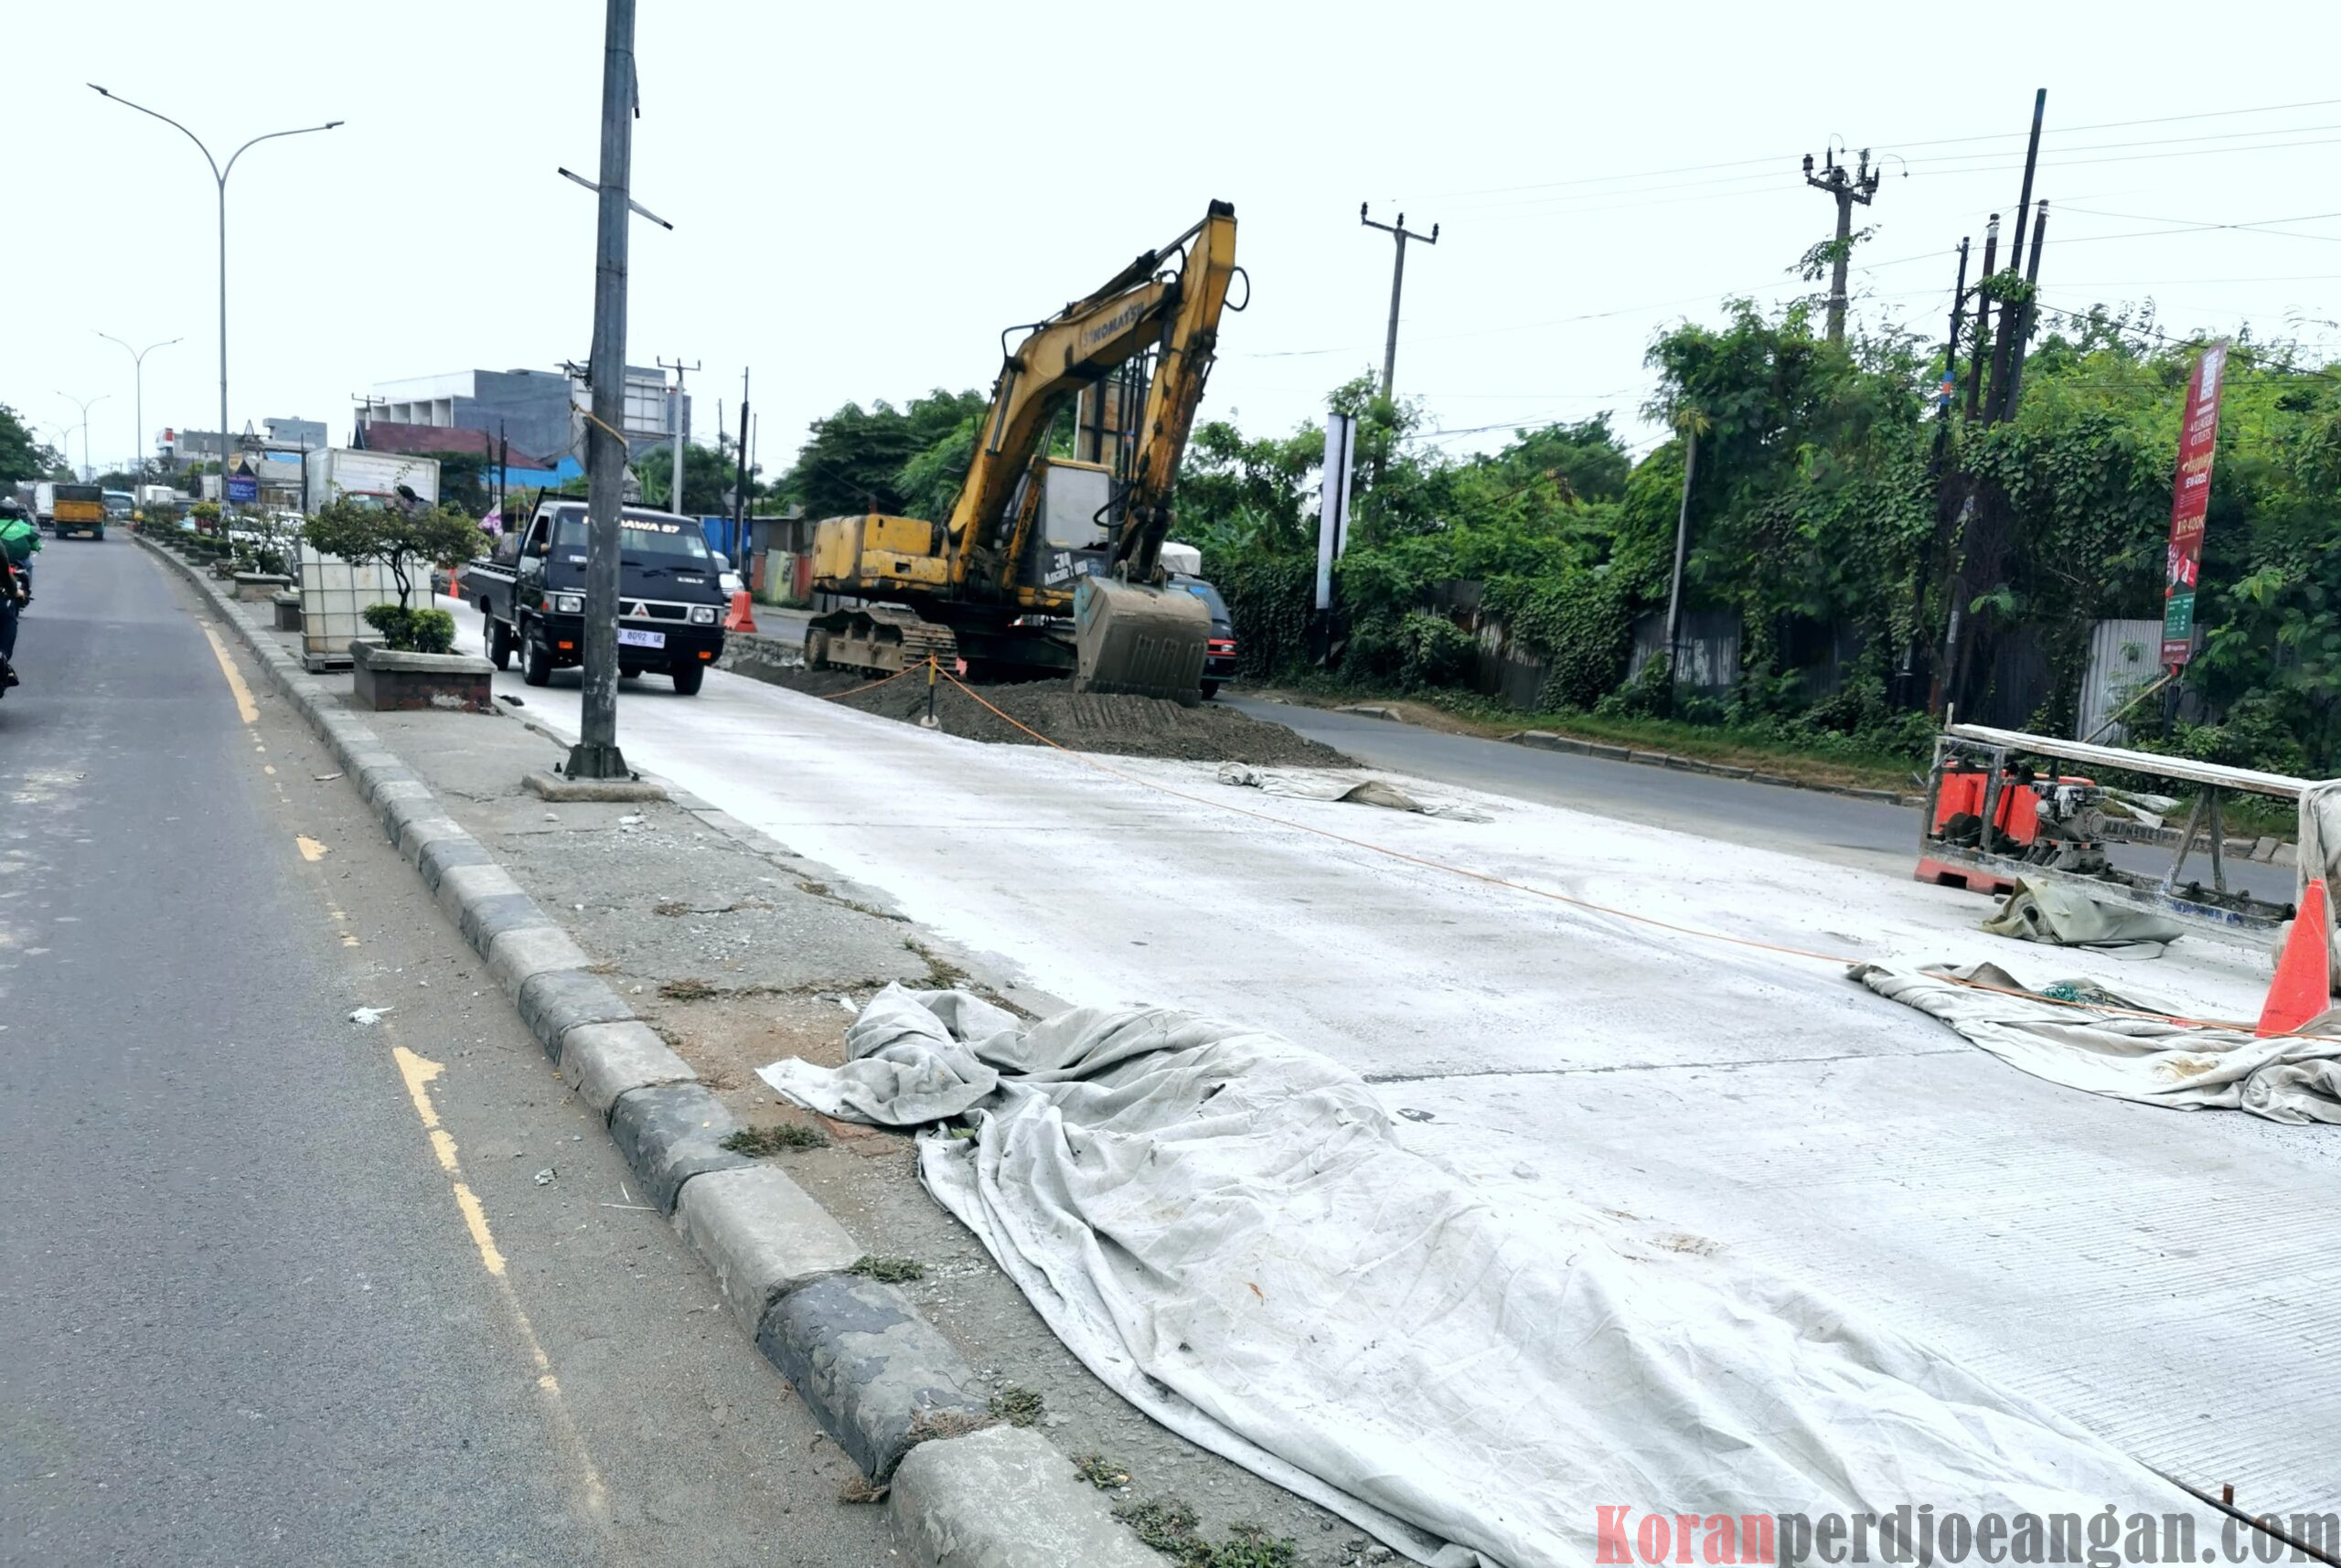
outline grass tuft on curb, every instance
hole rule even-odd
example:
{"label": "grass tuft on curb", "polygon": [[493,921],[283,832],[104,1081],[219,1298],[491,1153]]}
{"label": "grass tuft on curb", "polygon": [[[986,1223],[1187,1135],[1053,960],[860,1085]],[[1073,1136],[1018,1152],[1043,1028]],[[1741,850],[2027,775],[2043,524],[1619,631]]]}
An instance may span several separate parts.
{"label": "grass tuft on curb", "polygon": [[786,1151],[827,1147],[831,1140],[820,1129],[798,1124],[783,1124],[768,1127],[742,1129],[722,1139],[720,1147],[726,1150],[754,1157],[767,1157]]}
{"label": "grass tuft on curb", "polygon": [[883,1283],[903,1283],[922,1280],[925,1275],[925,1265],[916,1259],[864,1255],[849,1268],[847,1273]]}
{"label": "grass tuft on curb", "polygon": [[991,1397],[989,1407],[992,1414],[1014,1426],[1026,1427],[1033,1425],[1044,1413],[1044,1400],[1039,1392],[1015,1385],[1009,1385]]}
{"label": "grass tuft on curb", "polygon": [[1156,1499],[1114,1505],[1113,1517],[1133,1530],[1142,1543],[1170,1558],[1181,1568],[1299,1568],[1297,1543],[1289,1538],[1271,1537],[1264,1527],[1250,1523],[1232,1524],[1228,1540],[1215,1546],[1200,1536],[1196,1513],[1182,1500]]}

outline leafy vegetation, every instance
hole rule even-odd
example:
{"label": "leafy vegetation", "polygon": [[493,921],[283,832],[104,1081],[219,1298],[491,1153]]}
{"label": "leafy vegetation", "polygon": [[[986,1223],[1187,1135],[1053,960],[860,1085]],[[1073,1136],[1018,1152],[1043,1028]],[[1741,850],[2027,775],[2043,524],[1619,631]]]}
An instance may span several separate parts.
{"label": "leafy vegetation", "polygon": [[13,408],[0,403],[0,487],[20,480],[61,479],[71,476],[63,455],[46,443],[37,441]]}
{"label": "leafy vegetation", "polygon": [[[726,1136],[719,1146],[724,1149],[754,1157],[766,1157],[783,1152],[828,1147],[830,1139],[818,1128],[802,1124],[786,1123],[764,1127],[743,1128]],[[859,1263],[851,1272],[865,1272]],[[868,1264],[874,1260],[865,1259],[861,1263]]]}
{"label": "leafy vegetation", "polygon": [[1191,1506],[1179,1499],[1148,1499],[1114,1505],[1114,1517],[1132,1529],[1142,1543],[1169,1557],[1181,1568],[1298,1568],[1297,1544],[1289,1538],[1272,1538],[1263,1527],[1248,1523],[1232,1524],[1228,1541],[1214,1546],[1199,1535],[1199,1520]]}
{"label": "leafy vegetation", "polygon": [[[809,438],[778,487],[784,500],[802,505],[807,517],[818,517],[876,511],[935,517],[937,496],[946,491],[953,496],[971,454],[975,422],[987,404],[983,395],[971,390],[954,394],[939,389],[899,410],[882,400],[866,411],[854,402],[813,423]],[[947,442],[962,452],[955,466],[933,450]]]}
{"label": "leafy vegetation", "polygon": [[[1545,672],[1531,708],[1587,727],[1706,726],[1740,746],[1790,750],[1874,770],[1919,759],[1933,728],[1924,710],[1929,684],[1966,712],[2027,689],[2008,669],[2046,665],[2032,728],[2070,731],[2092,625],[2101,618],[2157,618],[2182,391],[2203,339],[2162,335],[2148,315],[2051,315],[2030,354],[2015,417],[1988,428],[1935,407],[1941,349],[1892,330],[1828,344],[1810,301],[1772,313],[1731,301],[1716,325],[1678,324],[1651,345],[1659,388],[1643,412],[1675,435],[1633,461],[1607,418],[1516,432],[1494,453],[1451,460],[1422,438],[1420,409],[1380,400],[1363,379],[1334,389],[1331,404],[1361,418],[1357,499],[1331,618],[1313,614],[1319,429],[1261,440],[1218,422],[1197,431],[1178,494],[1180,537],[1197,542],[1235,618],[1242,674],[1387,693],[1458,694],[1488,689],[1488,662],[1462,626],[1474,607]],[[2288,772],[2331,773],[2341,753],[2341,373],[2244,336],[2232,347],[2197,617],[2206,638],[2187,677],[2186,716],[2152,747]],[[1662,656],[1628,680],[1636,617],[1663,609],[1688,447],[1695,435],[1685,597],[1691,609],[1730,613],[1741,627],[1739,673],[1728,689],[1693,697],[1673,691]],[[1944,633],[1955,604],[1964,624],[1958,655],[1943,667]]]}
{"label": "leafy vegetation", "polygon": [[379,564],[389,568],[399,589],[398,609],[407,609],[417,571],[426,571],[433,564],[460,561],[485,551],[488,542],[469,517],[446,506],[401,509],[339,496],[322,507],[306,522],[301,535],[311,548],[355,564]]}
{"label": "leafy vegetation", "polygon": [[1037,1392],[1010,1384],[992,1396],[988,1404],[992,1415],[1015,1426],[1027,1427],[1038,1422],[1044,1413],[1043,1396]]}
{"label": "leafy vegetation", "polygon": [[925,1265],[915,1259],[865,1255],[848,1269],[847,1273],[885,1283],[910,1283],[924,1279],[925,1275]]}
{"label": "leafy vegetation", "polygon": [[361,616],[381,636],[384,646],[393,651],[444,655],[452,649],[456,630],[452,613],[433,608],[411,608],[400,604],[379,603],[366,607]]}

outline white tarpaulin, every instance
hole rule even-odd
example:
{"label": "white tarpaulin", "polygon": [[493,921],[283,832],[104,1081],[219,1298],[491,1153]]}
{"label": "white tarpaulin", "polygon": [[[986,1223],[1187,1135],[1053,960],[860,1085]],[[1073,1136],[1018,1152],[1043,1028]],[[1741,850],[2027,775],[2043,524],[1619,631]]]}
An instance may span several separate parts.
{"label": "white tarpaulin", "polygon": [[[2120,1016],[2122,1012],[2170,1013],[2173,1008],[2075,980],[2057,982],[2040,1000],[2005,971],[1985,963],[1962,968],[1859,965],[1850,973],[1871,989],[1942,1019],[1972,1042],[2025,1071],[2059,1084],[2116,1097],[2183,1109],[2239,1108],[2278,1122],[2341,1122],[2341,1038],[2321,1033],[2259,1039],[2247,1029],[2213,1027],[2159,1017]],[[2341,1020],[2330,1012],[2304,1026],[2306,1030],[2341,1030]],[[2067,1005],[2074,1000],[2121,1011],[2111,1014]]]}
{"label": "white tarpaulin", "polygon": [[1077,1009],[1029,1027],[967,995],[887,989],[851,1026],[842,1069],[785,1060],[761,1071],[775,1089],[827,1115],[899,1126],[968,1113],[978,1136],[924,1137],[920,1170],[932,1193],[975,1232],[1066,1344],[1101,1379],[1163,1424],[1353,1521],[1419,1562],[1448,1568],[1591,1563],[1601,1506],[1673,1513],[1883,1512],[1901,1504],[2012,1512],[2188,1511],[2185,1495],[2075,1425],[1717,1248],[1676,1245],[1595,1209],[1523,1221],[1498,1211],[1444,1166],[1409,1152],[1374,1092],[1343,1066],[1277,1038],[1165,1009]]}
{"label": "white tarpaulin", "polygon": [[1219,783],[1298,798],[1354,803],[1467,822],[1486,823],[1494,819],[1487,814],[1467,806],[1422,801],[1384,780],[1371,777],[1363,778],[1327,770],[1273,770],[1238,763],[1222,763],[1215,775]]}

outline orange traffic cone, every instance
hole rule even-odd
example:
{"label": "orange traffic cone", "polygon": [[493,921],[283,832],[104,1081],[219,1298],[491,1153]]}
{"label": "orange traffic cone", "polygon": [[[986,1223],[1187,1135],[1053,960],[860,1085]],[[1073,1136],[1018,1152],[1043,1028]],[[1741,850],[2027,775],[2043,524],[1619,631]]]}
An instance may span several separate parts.
{"label": "orange traffic cone", "polygon": [[2254,1034],[2261,1038],[2290,1034],[2331,1007],[2330,935],[2325,882],[2320,878],[2308,881]]}
{"label": "orange traffic cone", "polygon": [[724,629],[728,632],[754,633],[757,631],[751,609],[751,595],[744,589],[732,593],[729,612],[724,622]]}

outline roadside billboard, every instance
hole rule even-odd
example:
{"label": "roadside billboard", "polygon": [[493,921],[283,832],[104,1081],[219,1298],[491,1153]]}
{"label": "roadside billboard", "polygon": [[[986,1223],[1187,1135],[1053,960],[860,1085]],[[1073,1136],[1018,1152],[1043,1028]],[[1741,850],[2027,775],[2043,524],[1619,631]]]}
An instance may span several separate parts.
{"label": "roadside billboard", "polygon": [[2221,389],[2229,341],[2223,338],[2210,345],[2200,356],[2188,382],[2181,429],[2167,556],[2166,583],[2161,664],[2175,670],[2191,661],[2194,639],[2194,614],[2204,528],[2218,433]]}

